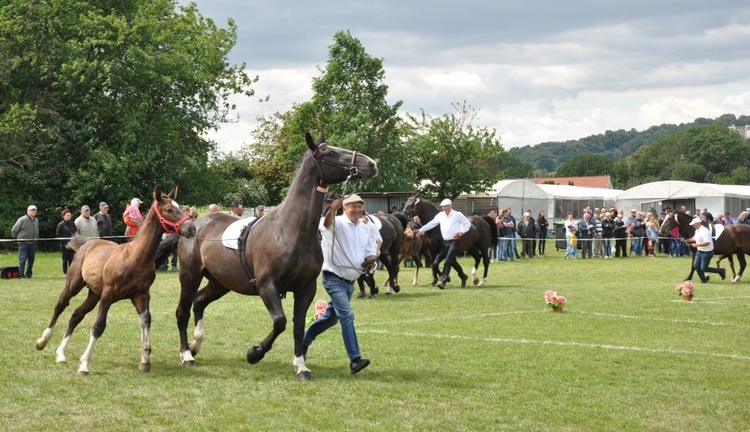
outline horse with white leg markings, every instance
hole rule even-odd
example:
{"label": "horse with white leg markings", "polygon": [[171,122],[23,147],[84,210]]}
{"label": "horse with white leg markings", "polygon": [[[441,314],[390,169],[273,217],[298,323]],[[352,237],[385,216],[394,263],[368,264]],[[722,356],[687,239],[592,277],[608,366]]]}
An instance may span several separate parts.
{"label": "horse with white leg markings", "polygon": [[89,288],[87,299],[72,313],[64,338],[56,351],[56,363],[67,363],[66,350],[71,336],[75,328],[98,303],[99,309],[91,334],[89,343],[82,357],[78,375],[88,375],[92,353],[96,342],[105,331],[107,314],[112,304],[123,299],[130,299],[140,316],[141,330],[141,359],[139,369],[143,372],[149,372],[151,366],[150,355],[151,351],[150,336],[151,315],[149,309],[150,289],[156,274],[154,260],[163,233],[178,233],[188,238],[195,234],[190,217],[183,212],[174,200],[177,193],[176,187],[165,196],[157,185],[154,190],[154,203],[133,240],[129,243],[119,244],[103,239],[90,239],[75,235],[68,246],[77,251],[67,273],[65,287],[59,297],[50,323],[36,343],[36,350],[44,349],[53,334],[53,329],[60,315],[69,304],[71,298],[75,296],[85,287]]}

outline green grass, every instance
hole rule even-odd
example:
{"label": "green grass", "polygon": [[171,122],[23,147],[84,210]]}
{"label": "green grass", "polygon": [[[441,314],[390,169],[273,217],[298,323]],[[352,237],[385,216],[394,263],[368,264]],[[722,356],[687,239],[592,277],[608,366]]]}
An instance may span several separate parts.
{"label": "green grass", "polygon": [[[55,353],[71,313],[85,297],[80,294],[62,316],[49,347],[38,353],[33,344],[46,326],[63,283],[57,253],[38,255],[34,280],[0,280],[0,326],[6,333],[0,353],[0,430],[222,431],[363,430],[403,431],[548,430],[712,431],[747,430],[750,419],[749,401],[750,346],[746,341],[750,285],[718,281],[699,286],[693,303],[681,302],[673,288],[688,273],[688,259],[562,260],[562,252],[550,252],[547,258],[492,264],[488,286],[459,289],[454,282],[444,292],[429,286],[425,271],[419,287],[411,287],[412,268],[401,270],[402,293],[391,297],[354,301],[357,331],[363,354],[372,359],[371,367],[352,377],[338,326],[321,336],[309,350],[308,365],[316,378],[311,382],[297,383],[293,371],[291,326],[278,340],[263,362],[247,365],[244,353],[269,333],[271,321],[260,299],[230,294],[208,307],[206,317],[207,339],[193,369],[180,367],[174,312],[179,288],[176,273],[159,273],[152,289],[152,373],[138,372],[140,336],[138,320],[130,301],[118,302],[110,311],[107,330],[94,349],[90,377],[77,377],[78,360],[86,345],[95,313],[88,315],[70,341],[67,365],[55,365]],[[570,299],[564,313],[553,313],[544,306],[543,295],[548,288],[559,291]],[[14,254],[0,257],[5,266],[15,261]],[[316,298],[328,299],[321,286]],[[283,302],[289,312],[291,297]]]}

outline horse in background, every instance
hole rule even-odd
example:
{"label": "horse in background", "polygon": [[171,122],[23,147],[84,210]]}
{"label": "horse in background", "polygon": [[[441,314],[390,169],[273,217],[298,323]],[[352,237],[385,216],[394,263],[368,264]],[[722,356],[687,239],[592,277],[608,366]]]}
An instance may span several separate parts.
{"label": "horse in background", "polygon": [[56,352],[58,364],[67,363],[66,350],[72,333],[85,316],[99,303],[97,318],[92,328],[89,343],[81,359],[78,375],[88,375],[91,357],[94,346],[105,330],[108,311],[113,303],[125,299],[130,299],[140,317],[141,327],[141,360],[139,368],[142,372],[150,372],[150,333],[151,317],[149,309],[150,289],[156,275],[154,261],[163,233],[178,233],[186,238],[194,237],[195,231],[189,216],[184,213],[176,202],[177,186],[165,196],[157,185],[153,192],[154,202],[133,240],[123,244],[101,239],[90,239],[77,235],[69,242],[68,247],[77,251],[67,273],[65,286],[59,297],[50,323],[36,343],[36,350],[43,350],[52,336],[54,327],[60,315],[69,304],[71,298],[75,296],[85,287],[89,288],[88,296],[72,315],[64,337]]}
{"label": "horse in background", "polygon": [[[738,282],[741,278],[746,267],[746,261],[745,254],[750,254],[750,226],[742,224],[725,225],[723,231],[717,238],[714,238],[714,255],[718,257],[716,263],[718,267],[720,262],[724,257],[729,259],[730,267],[733,275],[731,282]],[[681,236],[686,239],[692,238],[695,234],[695,230],[690,223],[694,217],[683,212],[674,212],[667,217],[662,224],[660,230],[660,236],[665,237],[669,237],[669,233],[673,228],[678,227]],[[739,273],[735,272],[734,264],[732,255],[736,254],[740,266]],[[685,280],[691,280],[694,273],[694,269],[691,262],[691,269],[689,274]],[[691,247],[694,256],[695,252],[695,248]]]}
{"label": "horse in background", "polygon": [[[206,307],[231,291],[241,294],[261,297],[272,319],[272,330],[259,344],[248,349],[246,357],[250,365],[259,362],[271,348],[277,337],[286,329],[287,321],[282,302],[288,292],[294,294],[293,321],[294,353],[293,365],[298,380],[311,380],[312,374],[305,364],[302,339],[304,335],[307,311],[315,295],[323,261],[318,228],[325,195],[330,184],[342,183],[351,179],[366,180],[376,175],[378,170],[375,161],[365,155],[326,144],[324,135],[316,142],[308,132],[305,137],[308,148],[284,199],[280,205],[260,218],[246,233],[246,239],[237,250],[225,247],[221,241],[223,233],[238,218],[225,214],[213,213],[199,218],[195,223],[196,237],[180,241],[178,251],[181,294],[176,314],[180,340],[180,355],[183,366],[195,365],[195,358],[205,337],[204,314]],[[194,339],[188,344],[187,331],[192,306],[195,323]],[[205,276],[207,283],[199,292],[198,289]]]}
{"label": "horse in background", "polygon": [[[419,271],[422,267],[422,263],[419,254],[421,253],[425,258],[426,262],[431,263],[433,258],[432,257],[426,243],[421,236],[412,232],[412,221],[408,221],[407,228],[404,233],[404,240],[399,251],[398,266],[408,258],[412,258],[415,265],[415,271],[412,283],[415,287],[418,283],[418,279]],[[397,217],[400,216],[407,220],[405,215],[401,212],[393,214]],[[390,278],[386,278],[383,284],[384,287],[390,282]]]}
{"label": "horse in background", "polygon": [[[486,282],[490,261],[488,250],[492,237],[498,237],[491,235],[493,223],[489,223],[484,217],[476,216],[467,216],[472,226],[459,240],[459,252],[465,252],[474,258],[475,262],[471,272],[474,285],[483,286]],[[402,211],[410,220],[415,214],[419,216],[423,223],[428,223],[441,211],[429,201],[416,195],[408,198],[404,204]],[[425,233],[430,252],[433,257],[437,257],[443,246],[443,240],[439,229],[434,229]],[[433,279],[432,286],[437,284],[439,273],[439,265],[432,262]],[[481,260],[484,265],[484,273],[481,281],[477,276],[477,269]]]}

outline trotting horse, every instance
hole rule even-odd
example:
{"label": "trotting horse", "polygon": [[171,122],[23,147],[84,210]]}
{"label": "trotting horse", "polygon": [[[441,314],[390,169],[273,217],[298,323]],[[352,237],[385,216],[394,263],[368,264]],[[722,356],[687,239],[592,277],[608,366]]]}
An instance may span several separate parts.
{"label": "trotting horse", "polygon": [[[746,267],[746,261],[745,254],[750,254],[750,226],[742,224],[725,225],[723,231],[718,237],[714,239],[714,255],[718,256],[717,263],[717,267],[722,259],[728,258],[733,276],[730,282],[738,282],[741,278]],[[686,239],[692,238],[695,234],[695,230],[690,223],[693,217],[683,212],[674,212],[665,219],[660,228],[660,235],[664,237],[668,237],[670,232],[674,227],[678,227],[681,236]],[[732,254],[736,254],[740,265],[739,273],[735,272]],[[689,274],[685,280],[691,280],[694,272],[691,260],[691,269]]]}
{"label": "trotting horse", "polygon": [[123,299],[130,299],[140,317],[141,329],[141,359],[139,369],[143,372],[150,372],[150,333],[151,317],[149,309],[150,289],[156,274],[154,261],[163,233],[178,233],[186,237],[191,237],[196,233],[189,218],[174,200],[177,193],[177,186],[166,196],[157,185],[154,190],[154,203],[133,240],[129,243],[119,244],[110,241],[76,236],[67,245],[77,251],[67,273],[65,286],[59,297],[50,323],[36,343],[37,350],[45,348],[53,333],[53,329],[60,315],[69,304],[70,299],[75,296],[85,287],[89,287],[88,296],[72,315],[64,337],[56,352],[58,364],[66,363],[66,349],[73,331],[86,315],[99,303],[97,318],[92,328],[89,343],[82,357],[78,371],[78,375],[88,375],[91,358],[95,343],[105,330],[107,314],[112,304]]}
{"label": "trotting horse", "polygon": [[[223,232],[237,218],[224,214],[210,214],[196,220],[196,238],[180,241],[178,249],[181,295],[176,314],[180,337],[180,355],[183,366],[192,366],[205,336],[204,311],[208,305],[231,291],[246,295],[260,295],[272,319],[273,325],[270,333],[260,343],[247,350],[247,361],[252,364],[258,363],[271,348],[276,339],[286,328],[287,320],[280,300],[289,292],[294,294],[293,322],[294,352],[293,364],[298,380],[312,380],[312,374],[305,364],[302,341],[307,312],[316,292],[317,278],[322,268],[323,258],[318,236],[320,214],[329,184],[341,183],[351,179],[369,179],[377,174],[377,164],[365,155],[327,145],[323,135],[316,143],[308,132],[306,139],[308,148],[285,198],[279,206],[258,220],[249,231],[244,252],[224,247],[221,241]],[[187,332],[191,305],[194,313],[195,326],[193,342],[188,343]],[[208,281],[205,287],[197,291],[204,276]]]}
{"label": "trotting horse", "polygon": [[[490,225],[484,218],[477,216],[467,216],[472,225],[469,230],[461,236],[459,243],[459,252],[466,252],[474,258],[475,262],[471,272],[473,283],[480,286],[486,284],[490,260],[488,253],[492,232]],[[414,194],[405,203],[402,211],[410,220],[416,214],[425,223],[431,221],[440,211],[430,202]],[[426,233],[427,242],[432,256],[437,257],[443,246],[443,241],[440,229],[436,228]],[[433,275],[432,287],[437,284],[440,266],[433,261],[432,265]],[[484,272],[483,277],[480,281],[477,276],[477,269],[481,259],[484,265]]]}

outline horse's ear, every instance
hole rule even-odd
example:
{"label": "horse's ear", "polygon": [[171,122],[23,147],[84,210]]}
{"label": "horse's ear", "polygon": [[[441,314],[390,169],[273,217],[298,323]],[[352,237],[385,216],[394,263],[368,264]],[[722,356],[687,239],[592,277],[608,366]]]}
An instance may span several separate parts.
{"label": "horse's ear", "polygon": [[162,197],[162,193],[159,185],[156,185],[154,189],[154,200],[157,201],[161,201]]}
{"label": "horse's ear", "polygon": [[319,144],[324,144],[326,143],[326,139],[324,134],[322,131],[319,140],[316,142]]}
{"label": "horse's ear", "polygon": [[173,200],[176,200],[178,189],[177,185],[176,184],[170,192],[169,191],[168,197]]}
{"label": "horse's ear", "polygon": [[317,150],[318,146],[309,132],[307,132],[305,136],[306,141],[307,145],[310,150],[310,151],[314,152]]}

